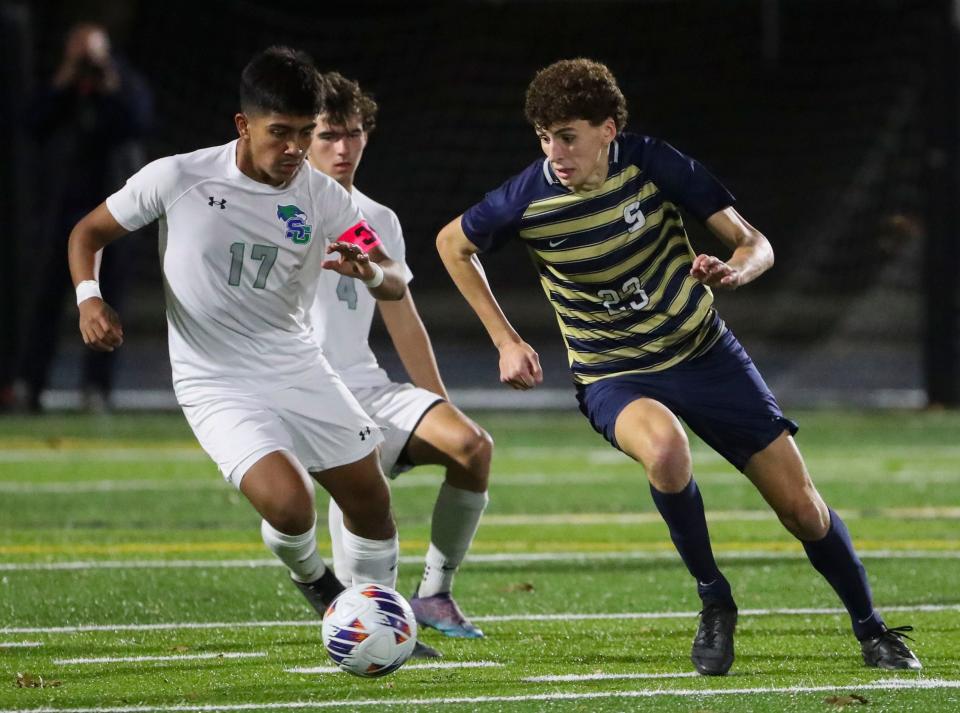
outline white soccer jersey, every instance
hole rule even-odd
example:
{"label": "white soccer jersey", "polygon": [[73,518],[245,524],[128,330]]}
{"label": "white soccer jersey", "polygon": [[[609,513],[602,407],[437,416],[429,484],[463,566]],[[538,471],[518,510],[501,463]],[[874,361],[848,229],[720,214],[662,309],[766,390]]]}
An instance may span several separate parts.
{"label": "white soccer jersey", "polygon": [[[361,281],[324,270],[310,313],[315,337],[333,368],[337,371],[348,388],[353,389],[387,384],[391,380],[380,366],[369,345],[369,335],[377,302]],[[405,261],[405,246],[399,221],[393,210],[374,201],[354,187],[351,194],[367,222],[380,237],[384,252],[402,266],[407,284],[414,278]]]}
{"label": "white soccer jersey", "polygon": [[125,186],[106,200],[109,211],[122,226],[132,231],[160,219],[160,256],[164,280],[173,382],[181,403],[192,387],[203,388],[222,377],[250,379],[267,384],[279,378],[285,382],[303,370],[326,364],[306,322],[306,311],[312,302],[326,247],[363,218],[343,187],[305,162],[292,180],[281,188],[258,182],[244,175],[236,165],[236,140],[229,144],[165,158],[150,163],[127,181]]}

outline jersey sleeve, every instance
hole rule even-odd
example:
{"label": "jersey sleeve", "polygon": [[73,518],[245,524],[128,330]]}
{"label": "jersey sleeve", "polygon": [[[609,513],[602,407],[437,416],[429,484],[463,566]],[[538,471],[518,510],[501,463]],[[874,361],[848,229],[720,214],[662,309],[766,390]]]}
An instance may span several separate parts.
{"label": "jersey sleeve", "polygon": [[668,199],[686,209],[702,222],[718,211],[734,205],[735,199],[722,183],[711,174],[700,162],[685,155],[666,142],[652,138],[649,148],[649,154],[643,167]]}
{"label": "jersey sleeve", "polygon": [[516,179],[511,179],[498,188],[488,193],[482,200],[465,211],[461,219],[461,226],[468,239],[482,252],[494,251],[500,248],[516,235],[518,222],[525,207],[519,198]]}
{"label": "jersey sleeve", "polygon": [[165,157],[149,163],[128,179],[124,186],[106,199],[107,208],[116,221],[128,231],[133,231],[145,226],[164,215],[175,193],[179,174],[175,157]]}
{"label": "jersey sleeve", "polygon": [[405,282],[409,284],[413,278],[413,274],[406,262],[406,248],[401,226],[398,218],[393,211],[389,211],[389,217],[388,224],[385,229],[380,231],[381,239],[388,255],[401,266],[403,273]]}
{"label": "jersey sleeve", "polygon": [[324,217],[324,237],[327,243],[335,242],[349,230],[356,227],[364,219],[359,208],[345,189],[333,180],[329,180],[321,213]]}

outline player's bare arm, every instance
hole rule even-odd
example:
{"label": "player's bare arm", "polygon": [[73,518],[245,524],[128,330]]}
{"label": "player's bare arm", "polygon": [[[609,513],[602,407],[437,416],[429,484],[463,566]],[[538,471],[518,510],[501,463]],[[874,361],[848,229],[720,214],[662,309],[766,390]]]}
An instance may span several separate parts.
{"label": "player's bare arm", "polygon": [[500,381],[518,390],[527,390],[542,382],[543,376],[537,353],[517,333],[507,319],[494,296],[478,259],[476,246],[468,239],[461,226],[461,218],[458,217],[442,229],[437,238],[437,248],[443,263],[458,289],[481,321],[500,354]]}
{"label": "player's bare arm", "polygon": [[370,263],[376,264],[383,272],[383,280],[377,286],[369,287],[371,293],[377,300],[399,300],[406,291],[406,284],[401,266],[387,255],[378,245],[365,253],[359,246],[353,243],[338,241],[327,246],[326,253],[332,257],[322,262],[322,267],[336,272],[342,275],[368,282],[377,276],[377,271]]}
{"label": "player's bare arm", "polygon": [[696,279],[707,286],[728,289],[735,289],[752,281],[772,266],[774,261],[773,250],[767,238],[752,226],[731,206],[711,215],[706,222],[707,226],[725,245],[733,250],[732,256],[726,262],[709,254],[698,254],[689,273]]}
{"label": "player's bare arm", "polygon": [[408,290],[400,300],[378,302],[378,308],[396,351],[412,383],[416,386],[437,394],[448,400],[449,398],[439,372],[435,356],[429,336],[417,310],[410,291]]}
{"label": "player's bare arm", "polygon": [[[129,232],[115,220],[107,208],[106,203],[102,203],[75,225],[70,235],[68,245],[68,258],[71,275],[75,287],[82,282],[96,280],[97,254],[108,244]],[[96,351],[112,351],[123,343],[123,329],[118,315],[102,298],[93,296],[79,302],[79,327],[85,344]]]}

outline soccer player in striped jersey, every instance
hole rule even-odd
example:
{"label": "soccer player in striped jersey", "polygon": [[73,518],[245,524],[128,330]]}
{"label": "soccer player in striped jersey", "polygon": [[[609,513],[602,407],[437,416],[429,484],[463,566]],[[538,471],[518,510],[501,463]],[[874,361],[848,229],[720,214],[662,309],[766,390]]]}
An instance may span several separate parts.
{"label": "soccer player in striped jersey", "polygon": [[[428,335],[408,288],[400,300],[379,300],[366,290],[356,288],[356,280],[330,272],[323,274],[310,313],[315,336],[330,363],[385,437],[380,453],[382,469],[391,479],[416,465],[438,464],[446,469],[433,511],[431,533],[423,576],[410,602],[418,622],[452,637],[479,638],[484,635],[461,611],[452,594],[453,578],[472,541],[488,501],[487,488],[493,443],[488,434],[449,402]],[[309,162],[346,189],[381,239],[386,252],[400,265],[407,284],[414,278],[405,260],[406,246],[396,213],[362,193],[353,183],[369,136],[375,125],[377,104],[358,84],[334,71],[324,75],[326,93],[309,153]],[[368,342],[375,310],[379,312],[412,383],[394,383],[380,366]],[[334,498],[330,500],[328,521],[333,547],[335,572],[343,581],[349,574],[342,541],[350,534],[342,528],[343,516]]]}
{"label": "soccer player in striped jersey", "polygon": [[[733,664],[737,609],[730,585],[714,561],[701,496],[692,474],[691,451],[680,420],[751,480],[788,530],[801,541],[813,567],[825,577],[846,606],[866,664],[885,669],[920,669],[922,665],[902,640],[910,627],[888,628],[873,605],[869,583],[842,519],[825,504],[814,486],[795,443],[796,424],[786,418],[746,352],[715,312],[711,289],[736,289],[754,280],[774,263],[770,242],[735,210],[733,196],[700,164],[661,140],[623,132],[627,116],[626,102],[610,71],[603,64],[583,58],[556,62],[540,71],[527,88],[525,112],[546,154],[443,228],[437,239],[439,253],[454,282],[483,323],[500,355],[500,381],[523,391],[543,381],[538,356],[510,324],[491,291],[476,256],[517,239],[528,249],[560,325],[581,410],[603,437],[644,466],[655,503],[690,574],[694,577],[704,606],[690,656],[698,672],[723,676]],[[679,208],[701,221],[731,252],[727,259],[692,252]]]}

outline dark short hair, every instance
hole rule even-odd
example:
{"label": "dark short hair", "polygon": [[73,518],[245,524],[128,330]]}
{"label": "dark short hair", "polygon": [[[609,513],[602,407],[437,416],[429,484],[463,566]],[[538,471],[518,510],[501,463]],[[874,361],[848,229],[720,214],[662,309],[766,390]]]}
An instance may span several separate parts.
{"label": "dark short hair", "polygon": [[538,71],[527,88],[525,102],[525,116],[534,127],[545,128],[567,121],[583,119],[596,126],[611,117],[614,121],[618,131],[624,129],[627,119],[626,101],[612,73],[604,64],[585,58],[578,58],[558,61]]}
{"label": "dark short hair", "polygon": [[243,113],[260,114],[272,112],[295,116],[315,116],[319,113],[323,98],[323,84],[319,78],[312,60],[306,53],[283,46],[273,46],[254,56],[243,70],[240,83],[240,106]]}
{"label": "dark short hair", "polygon": [[329,123],[337,125],[345,125],[354,115],[359,115],[363,129],[368,133],[375,129],[378,106],[371,95],[364,92],[356,81],[347,78],[334,70],[320,75],[324,83],[324,98],[320,113],[325,114]]}

